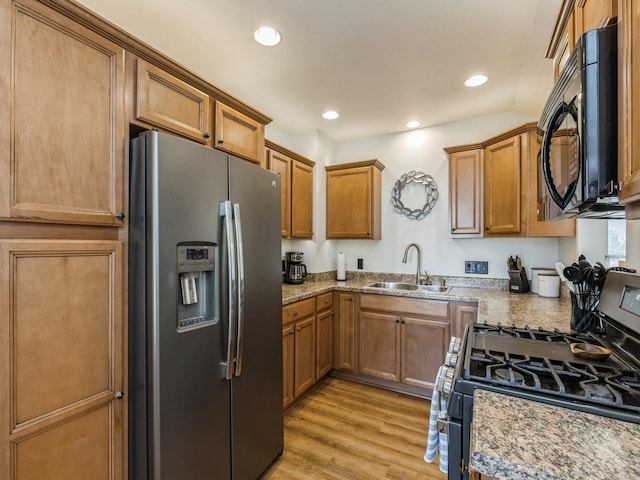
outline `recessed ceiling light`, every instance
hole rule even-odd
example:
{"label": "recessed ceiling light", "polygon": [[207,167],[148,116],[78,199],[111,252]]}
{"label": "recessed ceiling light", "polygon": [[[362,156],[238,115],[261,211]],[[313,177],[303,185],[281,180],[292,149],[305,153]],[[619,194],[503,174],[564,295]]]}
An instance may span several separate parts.
{"label": "recessed ceiling light", "polygon": [[416,121],[410,121],[406,123],[406,127],[409,128],[415,128],[419,126],[420,124],[420,122]]}
{"label": "recessed ceiling light", "polygon": [[488,79],[488,77],[484,75],[476,75],[469,77],[464,83],[464,85],[468,87],[473,87],[481,85],[485,83]]}
{"label": "recessed ceiling light", "polygon": [[338,112],[330,110],[331,111],[327,111],[322,114],[323,118],[330,120],[333,120],[339,118],[339,116],[340,116]]}
{"label": "recessed ceiling light", "polygon": [[254,39],[260,44],[264,46],[274,46],[278,44],[281,40],[281,36],[278,31],[271,27],[259,27],[254,33]]}

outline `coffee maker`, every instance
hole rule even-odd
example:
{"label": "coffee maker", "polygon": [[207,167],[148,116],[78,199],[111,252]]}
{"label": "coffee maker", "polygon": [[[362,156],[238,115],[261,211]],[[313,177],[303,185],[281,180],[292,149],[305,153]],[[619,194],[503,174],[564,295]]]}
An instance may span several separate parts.
{"label": "coffee maker", "polygon": [[307,274],[306,266],[303,262],[304,252],[286,252],[285,282],[292,284],[302,284]]}

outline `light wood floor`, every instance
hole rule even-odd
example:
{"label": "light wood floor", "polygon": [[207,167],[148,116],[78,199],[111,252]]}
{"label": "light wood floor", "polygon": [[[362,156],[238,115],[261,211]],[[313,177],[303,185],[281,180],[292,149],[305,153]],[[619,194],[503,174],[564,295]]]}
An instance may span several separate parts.
{"label": "light wood floor", "polygon": [[411,480],[415,479],[440,480],[446,479],[446,475],[439,471],[437,461],[432,464],[425,463],[423,459],[428,428],[429,401],[419,399],[335,378],[328,378],[285,415],[285,444],[283,456],[263,475],[262,480],[314,480],[318,479],[343,480],[367,480],[384,479]]}

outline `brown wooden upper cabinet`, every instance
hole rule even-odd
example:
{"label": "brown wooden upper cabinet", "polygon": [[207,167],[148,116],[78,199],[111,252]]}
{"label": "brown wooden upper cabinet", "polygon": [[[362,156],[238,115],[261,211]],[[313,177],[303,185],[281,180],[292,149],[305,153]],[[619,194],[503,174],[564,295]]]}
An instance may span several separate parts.
{"label": "brown wooden upper cabinet", "polygon": [[549,222],[544,221],[544,214],[540,204],[541,190],[544,186],[539,177],[538,164],[539,147],[536,122],[531,122],[481,143],[444,148],[449,156],[450,211],[451,237],[510,236],[546,237],[575,236],[575,220],[571,219]]}
{"label": "brown wooden upper cabinet", "polygon": [[553,77],[557,79],[576,43],[582,34],[590,30],[603,27],[615,22],[618,11],[618,0],[564,0],[561,7],[546,55],[547,58],[553,59]]}
{"label": "brown wooden upper cabinet", "polygon": [[265,140],[266,148],[267,168],[272,171],[281,175],[281,234],[283,238],[312,238],[313,234],[313,170],[315,162],[270,141]]}
{"label": "brown wooden upper cabinet", "polygon": [[449,157],[450,230],[452,234],[460,237],[464,236],[475,237],[483,235],[483,148],[472,149],[452,152]]}
{"label": "brown wooden upper cabinet", "polygon": [[124,225],[123,200],[123,176],[125,128],[124,50],[92,31],[47,8],[37,1],[26,0],[19,2],[3,2],[0,13],[7,21],[0,34],[4,52],[0,57],[0,174],[4,186],[0,190],[0,218],[36,222],[117,226]]}
{"label": "brown wooden upper cabinet", "polygon": [[251,161],[264,167],[265,162],[264,157],[264,125],[242,113],[230,107],[219,101],[215,101],[215,132],[214,147],[235,156]]}
{"label": "brown wooden upper cabinet", "polygon": [[626,219],[640,219],[640,0],[619,0],[618,35],[619,46],[619,174],[622,185],[622,189],[619,196],[621,201],[626,204]]}
{"label": "brown wooden upper cabinet", "polygon": [[520,135],[515,135],[484,148],[484,204],[485,232],[486,236],[507,234],[516,235],[521,233],[521,164]]}
{"label": "brown wooden upper cabinet", "polygon": [[138,58],[136,72],[137,73],[135,119],[180,135],[204,144],[208,144],[211,133],[211,112],[209,95],[181,80],[166,71]]}
{"label": "brown wooden upper cabinet", "polygon": [[341,238],[346,239],[381,239],[381,173],[385,166],[377,160],[373,160],[326,166],[326,238],[335,239]]}

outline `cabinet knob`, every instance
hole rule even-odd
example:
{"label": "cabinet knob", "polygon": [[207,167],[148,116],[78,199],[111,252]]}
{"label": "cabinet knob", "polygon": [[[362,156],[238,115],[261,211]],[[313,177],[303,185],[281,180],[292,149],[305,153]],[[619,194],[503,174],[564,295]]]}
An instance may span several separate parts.
{"label": "cabinet knob", "polygon": [[296,331],[292,328],[289,333],[291,335],[293,335],[295,332]]}
{"label": "cabinet knob", "polygon": [[203,136],[205,139],[209,139],[210,138],[210,134],[209,132],[205,132]]}
{"label": "cabinet knob", "polygon": [[293,312],[293,317],[297,317],[298,316],[298,312]]}
{"label": "cabinet knob", "polygon": [[116,213],[116,218],[121,221],[124,220],[125,216],[125,215],[122,211],[117,214]]}
{"label": "cabinet knob", "polygon": [[124,396],[124,392],[120,390],[115,393],[115,398],[118,399],[122,399]]}
{"label": "cabinet knob", "polygon": [[452,226],[451,231],[456,231],[456,229],[457,228],[453,227]]}
{"label": "cabinet knob", "polygon": [[399,321],[401,320],[397,319],[394,321],[398,324],[401,322]]}
{"label": "cabinet knob", "polygon": [[219,144],[223,144],[224,142],[224,140],[222,139],[218,139],[217,142]]}
{"label": "cabinet knob", "polygon": [[301,327],[299,325],[297,328],[297,331],[301,331]]}

